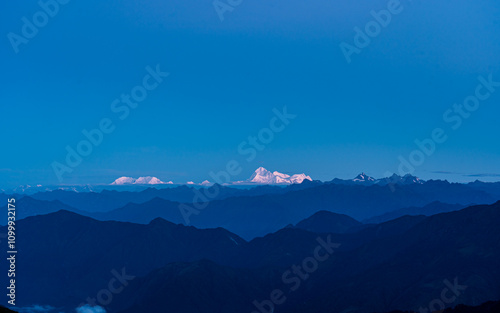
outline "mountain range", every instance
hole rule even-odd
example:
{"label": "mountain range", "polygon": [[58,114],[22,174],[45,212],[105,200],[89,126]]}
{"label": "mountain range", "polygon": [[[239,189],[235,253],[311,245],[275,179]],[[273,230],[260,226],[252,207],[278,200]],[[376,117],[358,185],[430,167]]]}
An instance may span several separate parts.
{"label": "mountain range", "polygon": [[[479,183],[465,184],[449,183],[445,181],[431,181],[409,184],[405,183],[390,185],[327,182],[305,180],[300,184],[294,184],[283,186],[265,185],[242,189],[228,186],[214,185],[206,187],[195,187],[181,186],[170,188],[149,188],[139,192],[122,191],[78,192],[60,190],[37,193],[29,196],[0,194],[0,203],[6,203],[8,198],[14,196],[25,209],[18,214],[23,217],[44,214],[63,209],[100,220],[112,220],[147,224],[156,218],[160,217],[175,223],[195,226],[201,228],[223,227],[246,239],[250,239],[276,231],[291,224],[295,224],[319,211],[328,211],[347,215],[359,221],[370,222],[382,222],[408,214],[413,215],[429,215],[457,210],[472,204],[490,204],[500,199],[499,183]],[[6,212],[6,205],[1,209]]]}
{"label": "mountain range", "polygon": [[311,177],[304,174],[295,174],[291,176],[290,175],[281,173],[276,171],[271,172],[260,166],[252,175],[248,180],[244,181],[236,182],[240,184],[246,183],[265,184],[299,184],[306,180],[312,181]]}
{"label": "mountain range", "polygon": [[[254,172],[248,180],[234,182],[229,184],[241,185],[242,184],[260,184],[264,185],[269,184],[291,184],[302,183],[305,179],[312,181],[310,177],[304,174],[296,174],[292,176],[275,171],[276,172],[271,172],[262,167],[260,167]],[[111,185],[119,186],[136,184],[137,185],[150,185],[173,184],[172,180],[166,183],[155,177],[147,176],[149,177],[141,177],[137,179],[130,177],[121,177],[115,180]],[[207,179],[198,185],[209,185],[211,184]],[[187,185],[195,185],[197,184],[188,180]]]}
{"label": "mountain range", "polygon": [[[426,182],[410,174],[402,176],[394,174],[388,177],[378,179],[362,173],[351,179],[343,179],[335,178],[330,181],[323,181],[314,180],[305,174],[298,174],[290,175],[278,172],[271,172],[260,166],[247,180],[224,183],[225,186],[240,188],[249,188],[257,186],[279,186],[284,187],[294,185],[299,185],[306,182],[310,182],[315,185],[326,184],[358,185],[367,186],[376,185],[385,186],[404,185],[423,184]],[[124,176],[117,179],[110,184],[84,185],[63,185],[57,186],[25,185],[10,189],[0,189],[0,193],[14,195],[31,195],[44,192],[60,190],[79,192],[86,192],[119,191],[140,192],[152,187],[159,189],[165,189],[176,188],[181,186],[202,187],[207,187],[215,184],[207,180],[200,183],[189,181],[185,183],[174,183],[170,181],[165,182],[156,177],[150,176],[136,178]],[[495,183],[484,183],[479,181],[475,181],[464,185],[475,186],[481,189],[490,188],[489,192],[498,194],[500,193]]]}
{"label": "mountain range", "polygon": [[[23,243],[23,255],[17,262],[19,273],[17,279],[19,305],[49,304],[60,311],[73,309],[101,292],[117,274],[128,278],[122,292],[113,295],[113,301],[103,305],[108,313],[149,312],[210,313],[249,312],[258,311],[257,306],[265,304],[275,289],[283,291],[286,301],[276,304],[274,312],[388,312],[392,310],[418,310],[442,296],[444,288],[454,284],[460,286],[455,297],[446,306],[461,304],[476,305],[500,298],[498,262],[500,255],[500,202],[490,205],[471,206],[461,210],[429,216],[406,216],[378,224],[362,224],[346,215],[323,211],[267,235],[248,241],[222,228],[204,230],[156,219],[145,225],[125,222],[99,221],[64,210],[18,220],[18,241]],[[325,252],[331,248],[330,257],[312,267],[311,258],[319,246]],[[308,268],[306,278],[294,273],[293,267]],[[6,283],[4,274],[0,279],[2,284]]]}
{"label": "mountain range", "polygon": [[[0,192],[12,194],[33,194],[39,192],[58,190],[62,190],[80,192],[86,192],[107,190],[132,191],[141,191],[150,187],[163,188],[170,188],[182,185],[189,185],[208,186],[214,184],[207,180],[200,183],[189,181],[185,183],[176,183],[169,181],[163,181],[157,177],[149,176],[136,178],[124,176],[116,179],[111,184],[97,185],[87,185],[54,186],[30,185],[24,185],[11,189],[0,189]],[[276,171],[272,172],[260,166],[247,180],[226,183],[223,185],[248,187],[258,185],[282,185],[300,184],[305,181],[312,181],[311,177],[303,173],[290,175]],[[394,175],[386,178],[376,179],[363,173],[352,179],[340,179],[336,178],[330,181],[323,182],[314,181],[320,183],[353,184],[367,185],[380,184],[378,185],[423,183],[424,181],[416,177],[409,174],[402,176]]]}
{"label": "mountain range", "polygon": [[[227,185],[281,185],[300,184],[305,180],[312,181],[312,178],[303,173],[290,175],[275,171],[273,172],[269,171],[263,167],[258,167],[254,172],[249,179],[242,181],[237,181],[225,184]],[[392,184],[411,184],[413,183],[420,184],[424,182],[418,178],[409,174],[401,176],[395,174],[390,177],[378,179],[376,179],[364,173],[362,173],[352,179],[343,180],[341,179],[336,179],[332,180],[333,183],[356,184],[370,185],[375,184],[383,185]],[[152,185],[173,184],[172,180],[166,183],[155,177],[147,176],[149,177],[141,177],[137,179],[130,177],[121,177],[117,179],[109,185],[115,186],[134,185]],[[212,184],[206,179],[203,183],[197,184],[191,181],[187,182],[188,185],[207,185]]]}
{"label": "mountain range", "polygon": [[131,177],[120,177],[110,184],[113,185],[128,185],[132,184],[141,185],[151,185],[168,184],[172,184],[174,183],[170,181],[168,182],[164,182],[159,179],[155,177],[148,176],[146,177],[140,177],[136,179]]}
{"label": "mountain range", "polygon": [[[299,183],[304,174],[291,176],[259,168],[245,184],[223,185],[216,184],[164,186],[151,177],[129,180],[130,185],[113,185],[107,190],[46,190],[28,194],[0,193],[0,204],[14,196],[17,208],[17,241],[22,243],[22,252],[16,264],[20,270],[16,276],[19,305],[53,307],[55,311],[46,313],[71,312],[90,297],[95,297],[120,273],[132,278],[121,292],[113,296],[113,301],[103,305],[108,313],[153,312],[173,311],[178,312],[222,313],[235,311],[262,312],[273,290],[282,290],[287,300],[275,306],[274,312],[352,312],[367,313],[409,309],[419,311],[441,294],[443,288],[457,280],[468,288],[455,301],[445,304],[450,307],[460,303],[477,306],[486,301],[500,299],[500,273],[498,269],[500,233],[497,226],[500,217],[500,183],[477,182],[462,184],[431,180],[424,181],[410,175],[376,179],[363,173],[352,179],[322,182],[305,178]],[[297,280],[297,266],[304,268],[314,255],[319,242],[334,242],[335,252],[304,279]],[[283,275],[291,271],[295,274],[284,280]],[[149,185],[133,184],[138,181],[153,183]],[[0,235],[7,232],[6,227],[0,227]],[[6,205],[1,208],[6,216]]]}

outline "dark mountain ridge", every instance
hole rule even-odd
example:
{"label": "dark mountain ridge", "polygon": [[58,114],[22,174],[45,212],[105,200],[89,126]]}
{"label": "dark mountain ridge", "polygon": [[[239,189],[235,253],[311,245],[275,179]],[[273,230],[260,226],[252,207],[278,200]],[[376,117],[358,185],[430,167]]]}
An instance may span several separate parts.
{"label": "dark mountain ridge", "polygon": [[[65,211],[19,220],[19,240],[24,246],[23,258],[19,260],[19,268],[24,268],[19,277],[19,298],[30,303],[48,303],[73,307],[106,286],[110,278],[110,271],[125,268],[127,273],[137,276],[107,309],[111,312],[145,309],[149,312],[161,312],[165,308],[157,305],[149,307],[148,303],[168,303],[169,309],[178,312],[231,313],[237,308],[250,308],[254,300],[262,301],[269,298],[269,293],[277,288],[286,291],[291,287],[282,281],[282,274],[294,264],[302,264],[304,260],[313,255],[319,238],[340,244],[329,259],[319,263],[317,268],[283,304],[279,305],[279,311],[294,312],[309,312],[342,311],[355,308],[353,312],[381,312],[399,309],[417,309],[438,297],[445,286],[443,280],[453,281],[456,277],[467,288],[454,303],[475,304],[500,298],[498,261],[500,257],[500,202],[493,205],[474,206],[458,211],[430,216],[408,216],[377,225],[369,225],[357,232],[338,234],[319,234],[290,227],[248,242],[223,229],[201,230],[157,219],[147,225],[118,222],[102,222]],[[212,299],[230,299],[228,307]],[[46,284],[54,287],[49,290],[45,289]],[[192,304],[195,298],[199,299],[196,305]]]}

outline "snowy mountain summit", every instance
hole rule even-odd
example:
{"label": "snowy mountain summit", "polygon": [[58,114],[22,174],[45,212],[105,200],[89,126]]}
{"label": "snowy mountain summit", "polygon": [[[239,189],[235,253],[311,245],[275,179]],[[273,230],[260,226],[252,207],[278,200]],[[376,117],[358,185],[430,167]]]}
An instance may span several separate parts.
{"label": "snowy mountain summit", "polygon": [[305,179],[312,181],[311,177],[307,176],[304,174],[296,174],[292,176],[275,171],[276,172],[271,172],[266,169],[260,166],[252,175],[248,181],[244,181],[248,183],[267,184],[294,184],[298,183],[298,184],[302,183]]}
{"label": "snowy mountain summit", "polygon": [[155,177],[148,176],[146,177],[140,177],[136,179],[131,177],[121,177],[115,180],[111,185],[128,185],[132,184],[141,185],[149,185],[168,184],[172,184],[172,182],[164,182],[159,179]]}
{"label": "snowy mountain summit", "polygon": [[374,182],[376,179],[372,177],[365,174],[366,173],[361,173],[353,179],[353,181],[358,182]]}
{"label": "snowy mountain summit", "polygon": [[422,184],[425,182],[424,181],[417,177],[410,174],[407,174],[403,176],[400,176],[396,174],[391,175],[393,176],[387,178],[387,179],[390,183],[397,184],[407,185],[410,184]]}

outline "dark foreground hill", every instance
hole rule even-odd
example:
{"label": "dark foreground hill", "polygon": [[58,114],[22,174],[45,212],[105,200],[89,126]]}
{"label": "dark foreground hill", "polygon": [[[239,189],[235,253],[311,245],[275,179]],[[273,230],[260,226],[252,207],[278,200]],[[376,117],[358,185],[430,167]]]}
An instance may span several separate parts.
{"label": "dark foreground hill", "polygon": [[[120,304],[131,305],[122,311],[127,313],[142,308],[149,312],[162,312],[161,303],[168,303],[168,307],[177,312],[230,313],[241,307],[243,312],[259,311],[253,301],[266,312],[366,312],[386,312],[399,309],[419,311],[440,308],[440,303],[447,307],[454,306],[461,303],[476,304],[500,298],[500,271],[498,267],[500,256],[500,232],[498,225],[500,218],[500,203],[490,206],[475,206],[456,212],[441,214],[408,223],[408,229],[395,227],[400,230],[385,235],[344,250],[338,247],[332,256],[323,262],[317,262],[317,269],[306,258],[296,259],[294,265],[303,267],[294,274],[290,274],[294,267],[265,267],[241,274],[231,268],[212,265],[189,264],[183,267],[195,267],[199,273],[187,278],[179,279],[178,275],[185,272],[184,268],[175,273],[170,267],[131,283],[131,288],[117,297],[116,310],[121,311]],[[374,236],[373,229],[366,229],[357,234],[346,234],[334,236],[334,241],[343,239],[347,242],[359,236]],[[209,285],[200,282],[210,279],[215,272],[223,272],[226,278],[217,281],[219,288],[206,289]],[[194,301],[193,295],[206,295],[206,301],[197,302],[199,306],[185,305]],[[229,308],[221,306],[220,302],[207,299],[233,299]],[[268,300],[273,298],[271,292],[281,290],[279,300],[271,305]],[[240,282],[252,290],[241,293],[235,282]],[[169,291],[177,287],[184,291],[176,293],[174,297],[169,297]],[[265,286],[263,291],[255,286],[262,286],[263,281]],[[309,254],[311,258],[314,254],[314,247]],[[287,248],[280,252],[286,254]],[[276,238],[267,238],[270,242]]]}
{"label": "dark foreground hill", "polygon": [[[46,215],[31,217],[18,221],[17,226],[18,258],[16,264],[17,298],[20,306],[48,303],[55,307],[86,299],[92,293],[96,294],[113,276],[112,271],[124,271],[133,275],[143,275],[170,262],[193,261],[205,258],[223,263],[227,254],[235,253],[244,242],[241,238],[221,228],[204,230],[174,224],[161,219],[156,219],[147,225],[116,222],[102,222],[67,211],[60,211]],[[6,275],[2,275],[1,281],[6,285]],[[7,228],[1,227],[0,232],[5,232]]]}
{"label": "dark foreground hill", "polygon": [[[172,312],[207,313],[244,312],[248,310],[258,311],[256,305],[270,308],[268,300],[275,299],[275,312],[386,312],[397,309],[418,311],[445,296],[449,307],[462,303],[473,305],[500,298],[500,271],[498,267],[500,259],[500,202],[493,205],[469,207],[463,210],[431,216],[404,217],[385,223],[366,227],[356,232],[339,234],[319,234],[298,228],[285,228],[275,233],[248,242],[223,229],[200,230],[157,219],[147,225],[116,222],[102,222],[65,211],[25,219],[18,222],[18,241],[24,243],[18,261],[18,296],[23,305],[42,304],[73,309],[90,298],[102,297],[102,290],[109,290],[113,277],[130,277],[117,294],[112,294],[114,300],[103,304],[108,312],[164,312],[166,307]],[[276,290],[281,290],[286,300],[282,298]]]}
{"label": "dark foreground hill", "polygon": [[[441,313],[496,313],[500,312],[500,301],[489,301],[477,306],[458,305],[454,308],[448,308],[442,311],[438,311]],[[414,311],[403,311],[397,310],[399,311],[393,311],[389,313],[421,313]]]}
{"label": "dark foreground hill", "polygon": [[452,309],[450,308],[443,311],[445,312],[442,313],[495,313],[500,312],[500,301],[491,301],[485,303],[478,306],[473,306],[459,305],[456,307]]}
{"label": "dark foreground hill", "polygon": [[478,206],[451,213],[440,214],[426,218],[402,234],[373,241],[343,255],[332,261],[327,261],[321,275],[314,275],[309,279],[302,299],[298,299],[287,311],[292,312],[324,312],[325,308],[338,308],[340,312],[344,310],[352,310],[356,312],[385,311],[396,309],[415,309],[429,307],[433,300],[443,298],[443,289],[448,288],[448,298],[451,286],[461,285],[466,287],[456,287],[454,303],[475,304],[498,299],[500,295],[500,272],[498,265],[500,254],[500,232],[498,225],[500,218],[500,203],[490,206]]}
{"label": "dark foreground hill", "polygon": [[[329,259],[319,264],[318,269],[309,273],[307,279],[302,280],[296,291],[290,290],[295,284],[288,284],[282,280],[282,274],[286,272],[286,268],[277,274],[267,272],[266,276],[271,280],[266,293],[255,299],[248,297],[243,301],[226,310],[216,306],[207,305],[198,311],[184,308],[183,303],[189,302],[189,295],[178,295],[169,305],[177,312],[231,312],[236,307],[246,308],[247,302],[251,303],[255,300],[262,304],[271,297],[270,293],[274,290],[281,290],[286,296],[286,301],[275,306],[275,312],[380,312],[398,309],[412,309],[417,311],[421,308],[433,307],[433,300],[445,297],[454,301],[442,302],[447,306],[463,303],[472,304],[498,298],[500,294],[500,272],[498,268],[500,241],[500,231],[497,226],[500,219],[500,203],[493,206],[476,206],[457,212],[442,214],[423,219],[402,233],[373,240],[350,250],[339,250]],[[217,297],[227,297],[231,299],[240,299],[241,295],[238,290],[227,293],[227,285]],[[154,290],[143,289],[144,293],[149,295],[147,300],[138,297],[135,303],[139,307],[155,300],[149,296]],[[195,282],[186,289],[196,293],[201,292]],[[162,279],[162,288],[174,288],[166,279]],[[261,277],[255,273],[253,283],[260,283]],[[199,278],[191,279],[197,281],[209,273],[201,271]],[[298,266],[304,266],[303,259],[295,261]],[[153,307],[148,307],[150,312],[161,312]],[[127,299],[131,299],[132,295],[125,293]]]}

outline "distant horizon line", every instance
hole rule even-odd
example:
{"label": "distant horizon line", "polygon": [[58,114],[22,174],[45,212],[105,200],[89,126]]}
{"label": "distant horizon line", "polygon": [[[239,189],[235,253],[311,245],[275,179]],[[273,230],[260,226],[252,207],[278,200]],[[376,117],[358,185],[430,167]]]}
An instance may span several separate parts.
{"label": "distant horizon line", "polygon": [[[14,190],[18,188],[42,188],[73,187],[99,187],[104,189],[103,187],[115,188],[138,187],[176,187],[180,186],[207,187],[215,185],[219,185],[227,187],[250,186],[280,186],[284,187],[294,185],[299,185],[303,183],[263,183],[247,181],[237,181],[226,183],[219,183],[206,180],[204,182],[196,183],[191,181],[183,182],[172,182],[152,184],[132,184],[92,183],[58,184],[22,184],[14,187],[4,187],[0,188],[0,191],[5,192],[5,191]],[[476,182],[485,183],[500,183],[500,179],[497,181],[483,181],[479,179],[473,180],[466,182],[462,182],[445,179],[435,178],[425,180],[409,173],[402,175],[394,173],[390,176],[379,178],[375,178],[362,171],[360,174],[353,178],[343,178],[335,177],[329,180],[312,179],[310,182],[317,182],[324,183],[333,182],[336,180],[355,183],[372,182],[373,184],[377,184],[385,180],[388,185],[390,182],[390,177],[394,177],[394,175],[400,178],[408,177],[417,178],[420,182],[424,183],[432,181],[438,181],[461,184],[468,184]],[[361,175],[367,175],[365,176],[375,179],[372,181],[356,181],[355,179]],[[156,176],[142,176],[138,178],[148,177],[157,178]],[[477,177],[472,175],[467,175],[467,177]],[[487,176],[476,176],[479,177],[485,177]],[[495,177],[494,175],[488,177]],[[127,176],[123,176],[119,178],[126,177]]]}
{"label": "distant horizon line", "polygon": [[[121,176],[115,179],[111,178],[107,175],[103,176],[109,182],[102,182],[97,176],[90,180],[94,182],[78,182],[85,180],[85,178],[72,180],[77,182],[64,183],[34,183],[10,182],[0,187],[0,192],[5,192],[15,190],[21,188],[31,188],[32,190],[39,188],[56,190],[57,188],[80,187],[90,186],[103,189],[107,187],[136,186],[148,186],[152,187],[157,186],[209,186],[217,183],[224,186],[252,186],[269,185],[286,186],[294,184],[301,183],[303,179],[324,183],[336,180],[345,181],[353,181],[361,175],[363,175],[379,183],[384,180],[388,180],[395,175],[401,179],[409,175],[421,181],[445,181],[451,183],[467,184],[475,182],[492,183],[500,182],[500,174],[492,173],[477,173],[473,174],[469,173],[444,171],[425,171],[425,180],[412,173],[395,173],[387,171],[384,177],[376,178],[368,174],[364,171],[360,171],[357,176],[350,176],[346,178],[338,177],[322,179],[315,179],[305,174],[293,174],[287,170],[290,175],[281,173],[277,171],[271,172],[261,166],[254,171],[249,179],[244,180],[230,179],[236,178],[236,174],[225,173],[225,180],[220,180],[221,176],[224,172],[215,173],[209,173],[213,177],[208,180],[204,180],[198,177],[197,182],[193,180],[186,180],[182,182],[169,180],[164,182],[156,176],[141,176],[137,179],[130,176]],[[265,175],[270,175],[275,180],[272,182],[262,182],[251,181],[254,176],[262,174],[264,175],[259,177],[266,179]],[[115,184],[119,179],[127,179],[133,183]],[[283,177],[296,178],[285,182],[281,181]],[[151,183],[152,180],[159,183]],[[322,177],[327,176],[323,174]]]}

